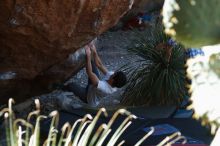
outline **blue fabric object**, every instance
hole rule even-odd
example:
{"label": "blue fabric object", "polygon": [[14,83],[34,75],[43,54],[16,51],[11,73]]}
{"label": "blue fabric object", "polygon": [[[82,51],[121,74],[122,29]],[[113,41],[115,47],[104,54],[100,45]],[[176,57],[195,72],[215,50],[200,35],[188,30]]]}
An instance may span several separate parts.
{"label": "blue fabric object", "polygon": [[204,56],[205,55],[203,51],[201,49],[197,48],[191,48],[186,51],[186,56],[189,58],[193,58],[199,55],[202,56]]}
{"label": "blue fabric object", "polygon": [[141,20],[143,22],[149,21],[148,22],[152,20],[152,16],[147,14],[140,14],[139,16],[138,14],[138,18],[137,16],[138,20]]}
{"label": "blue fabric object", "polygon": [[152,17],[151,15],[145,14],[142,16],[141,17],[143,21],[151,21]]}
{"label": "blue fabric object", "polygon": [[[171,134],[180,131],[178,129],[173,126],[169,124],[162,124],[153,126],[154,127],[154,131],[152,135],[154,136],[161,135]],[[146,133],[150,131],[150,127],[146,127],[142,130],[145,131]]]}
{"label": "blue fabric object", "polygon": [[185,96],[181,104],[180,103],[180,108],[186,109],[185,108],[192,103],[192,101],[191,101],[189,96]]}
{"label": "blue fabric object", "polygon": [[174,40],[170,38],[168,41],[168,44],[172,46],[178,45],[177,44]]}
{"label": "blue fabric object", "polygon": [[194,112],[195,111],[191,110],[179,109],[174,116],[174,118],[191,118]]}

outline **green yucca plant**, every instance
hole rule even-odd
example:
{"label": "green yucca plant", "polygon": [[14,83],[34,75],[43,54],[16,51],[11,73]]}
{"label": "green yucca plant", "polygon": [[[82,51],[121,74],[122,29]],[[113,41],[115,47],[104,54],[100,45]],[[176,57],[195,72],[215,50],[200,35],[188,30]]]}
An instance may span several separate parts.
{"label": "green yucca plant", "polygon": [[[78,119],[72,126],[68,123],[64,124],[60,133],[56,128],[59,120],[59,115],[57,111],[51,112],[49,116],[53,118],[52,119],[50,129],[46,140],[43,143],[40,139],[40,120],[48,117],[40,115],[40,105],[38,100],[35,100],[36,106],[36,111],[31,112],[28,116],[26,120],[20,119],[16,119],[14,114],[12,108],[13,99],[9,99],[9,107],[4,109],[0,113],[0,117],[4,115],[5,121],[5,125],[7,141],[7,146],[37,146],[41,145],[48,146],[101,146],[106,142],[106,146],[113,146],[117,145],[120,146],[124,144],[125,140],[118,142],[120,137],[132,123],[132,119],[136,119],[137,117],[124,109],[120,109],[115,112],[107,124],[104,123],[100,125],[92,136],[92,132],[97,124],[97,122],[102,113],[107,117],[107,111],[103,108],[99,110],[94,118],[90,114],[86,114],[82,119]],[[186,139],[178,132],[176,132],[166,138],[157,145],[160,146],[167,146],[172,144],[181,139],[183,139],[183,143],[186,143]],[[124,115],[126,117],[119,127],[113,133],[112,129],[111,128],[114,122],[120,115]],[[154,132],[153,126],[150,131],[141,139],[134,145],[139,146]],[[36,115],[36,123],[34,127],[30,122],[30,118]],[[112,135],[110,138],[109,135],[112,131]],[[0,146],[1,144],[1,138],[0,140]]]}
{"label": "green yucca plant", "polygon": [[185,67],[184,69],[185,61],[185,56],[184,49],[181,45],[171,41],[169,37],[163,32],[162,26],[154,26],[156,27],[144,34],[137,33],[137,40],[132,48],[128,49],[130,52],[138,56],[139,56],[139,60],[131,64],[125,66],[124,69],[128,74],[129,82],[124,94],[123,103],[127,105],[159,105],[178,104],[185,95],[186,94],[185,85]]}

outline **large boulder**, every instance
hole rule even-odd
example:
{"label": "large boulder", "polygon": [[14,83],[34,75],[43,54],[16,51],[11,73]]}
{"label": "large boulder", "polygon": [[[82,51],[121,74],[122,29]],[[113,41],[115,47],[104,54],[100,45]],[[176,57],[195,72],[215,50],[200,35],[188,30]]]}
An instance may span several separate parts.
{"label": "large boulder", "polygon": [[135,0],[132,8],[123,18],[122,20],[126,21],[128,19],[132,17],[137,15],[139,13],[146,13],[150,12],[159,11],[161,10],[163,6],[164,0]]}
{"label": "large boulder", "polygon": [[136,0],[131,11],[130,10],[128,14],[131,13],[146,12],[161,10],[164,2],[164,0]]}
{"label": "large boulder", "polygon": [[83,67],[84,59],[84,50],[82,49],[74,53],[78,49],[85,45],[95,37],[114,25],[126,11],[130,9],[134,1],[135,0],[53,0],[1,0],[0,3],[0,81],[0,105],[7,102],[8,98],[12,97],[16,99],[16,101],[21,101],[31,96],[36,95],[50,91],[50,87],[55,83],[64,81],[73,74]]}

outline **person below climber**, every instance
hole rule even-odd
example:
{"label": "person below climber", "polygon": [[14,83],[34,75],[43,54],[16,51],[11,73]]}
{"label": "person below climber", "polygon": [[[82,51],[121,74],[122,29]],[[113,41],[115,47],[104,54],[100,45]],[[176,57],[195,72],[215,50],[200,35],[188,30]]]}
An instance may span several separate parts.
{"label": "person below climber", "polygon": [[[97,106],[102,98],[113,93],[117,91],[117,88],[120,88],[126,84],[127,80],[126,75],[121,71],[114,72],[110,71],[109,72],[103,64],[96,50],[96,48],[93,42],[92,41],[89,45],[85,46],[86,58],[86,72],[88,76],[88,83],[86,88],[82,87],[79,85],[75,83],[71,83],[69,84],[64,87],[65,90],[71,91],[83,101],[86,103],[90,104],[92,106]],[[104,77],[101,81],[98,69],[103,73]],[[94,62],[92,59],[92,54],[93,56]]]}

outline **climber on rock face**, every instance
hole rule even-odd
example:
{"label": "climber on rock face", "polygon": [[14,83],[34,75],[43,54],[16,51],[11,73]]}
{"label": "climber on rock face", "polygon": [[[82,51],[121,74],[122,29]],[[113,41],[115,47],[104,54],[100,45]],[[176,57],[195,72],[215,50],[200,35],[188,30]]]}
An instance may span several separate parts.
{"label": "climber on rock face", "polygon": [[[104,65],[103,64],[96,50],[96,48],[93,41],[89,44],[90,45],[85,46],[86,56],[86,72],[88,76],[88,82],[87,87],[84,88],[79,85],[75,83],[71,83],[63,87],[65,88],[62,89],[73,92],[76,96],[77,96],[83,101],[91,105],[92,106],[97,106],[99,103],[100,99],[117,91],[117,88],[120,88],[126,84],[127,80],[126,75],[121,71],[114,72],[112,71],[108,71]],[[101,81],[98,69],[103,73],[104,77]],[[93,55],[93,59],[92,61],[92,57]]]}

